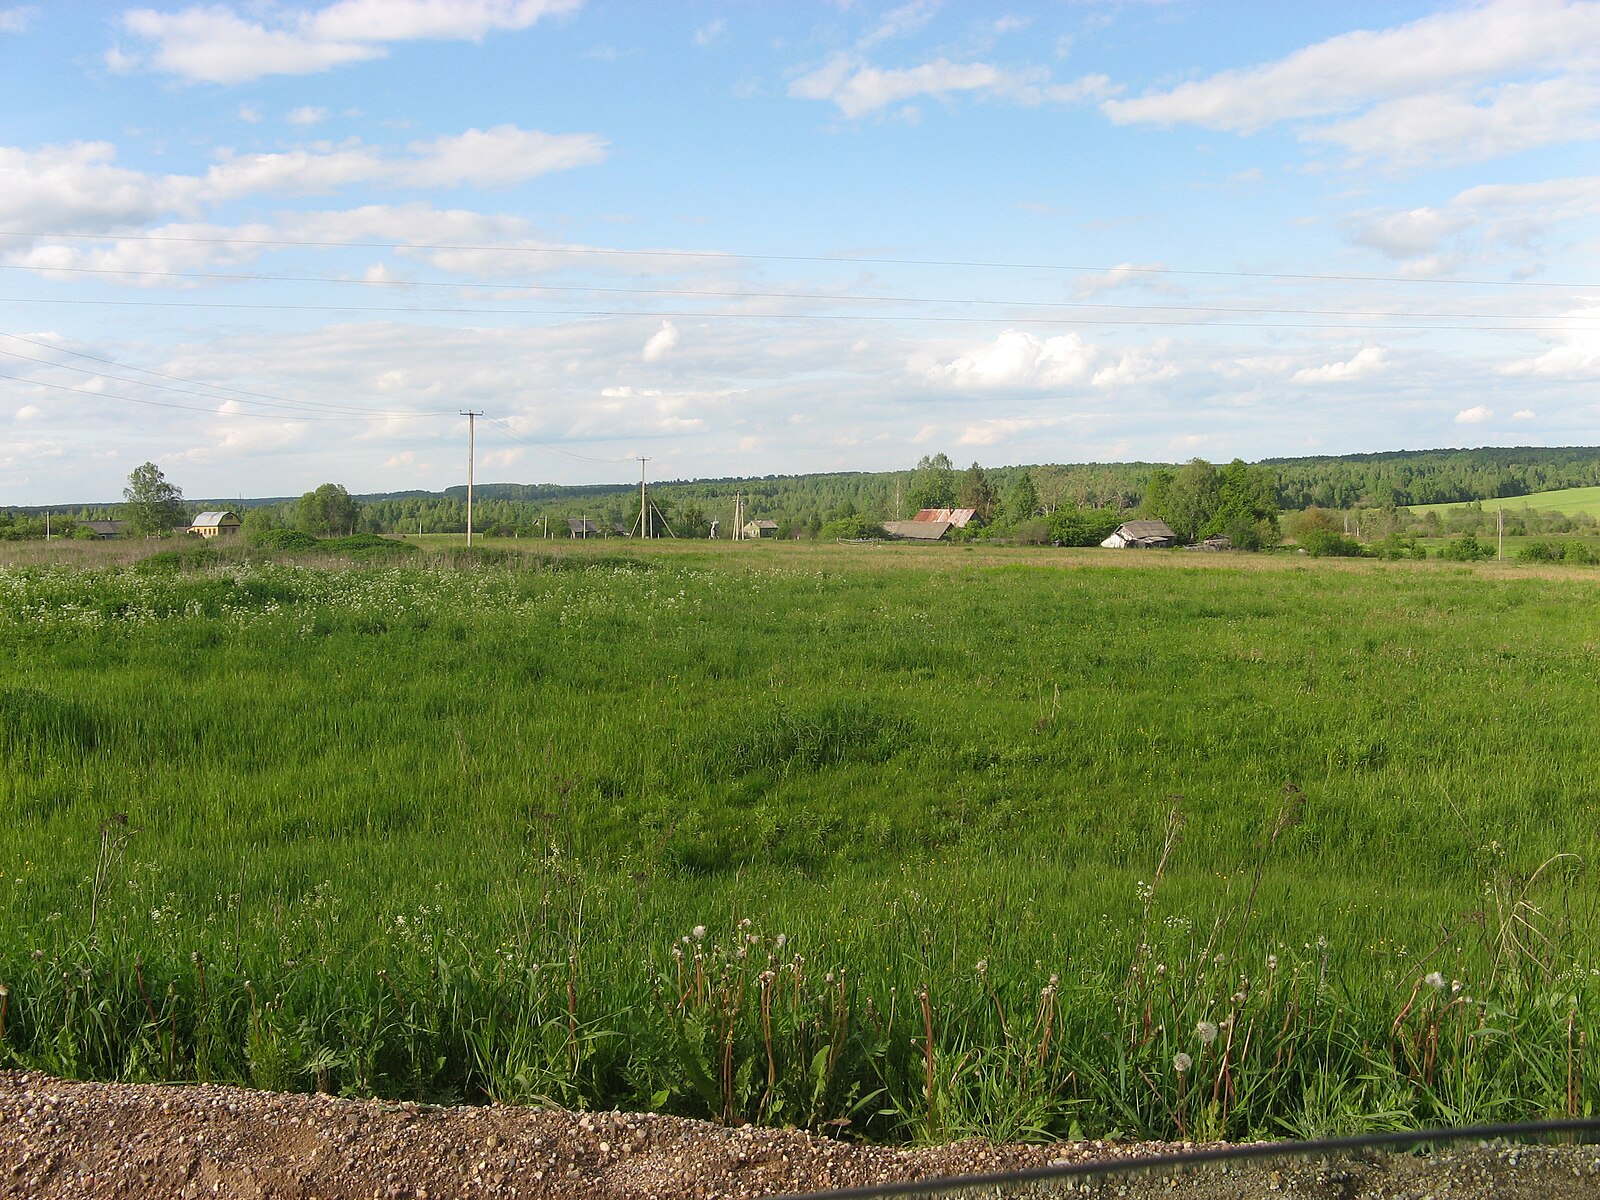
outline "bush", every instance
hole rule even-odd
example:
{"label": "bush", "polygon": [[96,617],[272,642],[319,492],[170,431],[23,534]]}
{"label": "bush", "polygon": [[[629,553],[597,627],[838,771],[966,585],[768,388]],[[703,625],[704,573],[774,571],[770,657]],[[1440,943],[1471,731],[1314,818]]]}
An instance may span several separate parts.
{"label": "bush", "polygon": [[1088,509],[1064,505],[1053,513],[1049,522],[1051,540],[1063,546],[1097,546],[1122,523],[1122,515],[1115,510],[1106,508]]}
{"label": "bush", "polygon": [[1521,548],[1518,554],[1519,561],[1545,563],[1562,561],[1564,554],[1564,546],[1547,540],[1537,540],[1528,543]]}
{"label": "bush", "polygon": [[1376,557],[1388,561],[1395,561],[1404,559],[1421,560],[1427,558],[1427,552],[1414,535],[1392,533],[1387,537],[1371,545],[1370,550]]}
{"label": "bush", "polygon": [[826,522],[821,528],[818,534],[819,540],[854,540],[887,536],[885,530],[880,526],[858,515],[853,515]]}
{"label": "bush", "polygon": [[320,544],[318,539],[300,530],[284,528],[271,528],[273,529],[254,530],[246,534],[246,543],[253,547],[270,550],[295,552],[319,549]]}
{"label": "bush", "polygon": [[1305,531],[1299,540],[1308,554],[1318,557],[1361,557],[1364,552],[1360,543],[1333,530],[1317,527]]}
{"label": "bush", "polygon": [[134,570],[140,574],[200,570],[211,567],[222,561],[223,556],[219,550],[205,543],[196,543],[158,552],[134,564]]}
{"label": "bush", "polygon": [[1449,542],[1439,550],[1439,556],[1446,561],[1465,562],[1479,561],[1495,557],[1495,550],[1492,545],[1480,543],[1474,534],[1468,532]]}

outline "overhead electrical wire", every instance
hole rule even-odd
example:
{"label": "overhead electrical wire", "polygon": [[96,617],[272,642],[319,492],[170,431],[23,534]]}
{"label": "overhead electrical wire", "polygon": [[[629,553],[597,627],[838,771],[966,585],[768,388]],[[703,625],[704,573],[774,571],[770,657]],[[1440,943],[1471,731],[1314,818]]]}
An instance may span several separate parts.
{"label": "overhead electrical wire", "polygon": [[668,296],[682,298],[780,300],[850,304],[887,303],[981,307],[1033,308],[1234,315],[1252,313],[1279,315],[1423,319],[1536,321],[1551,319],[1545,316],[1498,313],[1426,312],[1361,309],[1293,308],[1273,305],[1133,304],[1083,300],[1021,300],[838,293],[607,286],[576,284],[544,284],[405,279],[369,279],[353,277],[44,266],[0,262],[0,270],[103,276],[235,282],[305,283],[376,288],[438,288],[573,294]]}
{"label": "overhead electrical wire", "polygon": [[[59,347],[20,335],[0,332],[0,336],[53,351],[183,384],[191,385],[184,388],[95,371],[69,363],[40,358],[0,348],[0,355],[91,375],[114,381],[190,394],[205,398],[301,411],[349,414],[348,419],[399,418],[452,415],[441,412],[368,409],[356,406],[310,401],[297,401],[255,392],[183,378]],[[233,393],[229,395],[214,395],[213,392]],[[195,388],[207,388],[213,391],[196,391]]]}
{"label": "overhead electrical wire", "polygon": [[[223,301],[192,301],[0,296],[0,303],[268,311],[451,315],[470,315],[768,321],[841,321],[889,323],[972,324],[993,325],[996,318],[916,314],[764,313],[716,313],[700,310],[477,307],[428,305],[398,306],[326,305]],[[1141,326],[1294,330],[1426,332],[1558,332],[1575,328],[1571,320],[1549,325],[1440,324],[1409,325],[1388,323],[1169,320],[1141,318],[1027,317],[1027,324],[1047,326]]]}
{"label": "overhead electrical wire", "polygon": [[1436,286],[1551,287],[1593,289],[1600,283],[1477,279],[1423,279],[1415,277],[1359,274],[1210,270],[1125,265],[1105,266],[994,261],[902,258],[886,256],[842,256],[756,254],[715,251],[657,250],[562,246],[510,246],[503,244],[404,243],[274,238],[223,237],[153,234],[103,234],[0,230],[0,237],[100,241],[133,241],[351,249],[457,251],[651,258],[678,258],[724,261],[787,262],[948,267],[1003,270],[1031,270],[1102,274],[1114,273],[1335,282],[1378,282]]}

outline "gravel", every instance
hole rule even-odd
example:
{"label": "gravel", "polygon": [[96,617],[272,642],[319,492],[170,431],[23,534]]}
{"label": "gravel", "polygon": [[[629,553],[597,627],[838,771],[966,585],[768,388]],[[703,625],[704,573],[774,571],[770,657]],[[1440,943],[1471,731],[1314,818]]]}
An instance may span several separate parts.
{"label": "gravel", "polygon": [[[854,1145],[794,1130],[731,1128],[666,1116],[506,1107],[453,1107],[256,1092],[231,1087],[102,1084],[65,1081],[35,1073],[0,1072],[0,1198],[206,1197],[341,1200],[451,1200],[483,1197],[616,1198],[770,1196],[1171,1153],[1171,1145],[1087,1142],[1032,1146],[967,1142],[911,1149]],[[1600,1195],[1600,1150],[1575,1146],[1483,1149],[1436,1157],[1372,1156],[1316,1163],[1263,1163],[1174,1173],[1170,1170],[1088,1185],[1091,1195],[1230,1200],[1235,1197],[1421,1198],[1562,1200]],[[1008,1195],[1062,1195],[1071,1188],[1058,1182],[1013,1189]]]}

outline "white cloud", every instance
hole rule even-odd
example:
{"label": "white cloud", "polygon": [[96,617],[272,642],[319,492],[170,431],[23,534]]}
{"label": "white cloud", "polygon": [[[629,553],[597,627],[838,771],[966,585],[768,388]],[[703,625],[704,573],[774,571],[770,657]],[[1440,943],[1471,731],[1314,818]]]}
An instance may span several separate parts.
{"label": "white cloud", "polygon": [[718,18],[697,30],[694,35],[695,44],[703,48],[708,46],[719,39],[726,33],[727,25],[725,19]]}
{"label": "white cloud", "polygon": [[308,126],[320,123],[326,119],[328,114],[325,108],[310,106],[300,106],[287,113],[285,119],[291,124],[299,126]]}
{"label": "white cloud", "polygon": [[25,33],[32,19],[39,12],[35,6],[18,6],[0,9],[0,33]]}
{"label": "white cloud", "polygon": [[919,30],[927,25],[939,8],[938,0],[914,0],[887,13],[872,32],[861,38],[857,45],[865,48],[883,41],[901,37]]}
{"label": "white cloud", "polygon": [[1164,276],[1166,268],[1162,263],[1135,264],[1131,263],[1120,263],[1106,271],[1081,276],[1074,282],[1074,295],[1081,299],[1089,298],[1119,289],[1134,287],[1166,292],[1177,291]]}
{"label": "white cloud", "polygon": [[490,32],[525,29],[541,18],[575,10],[582,0],[340,0],[320,10],[272,6],[261,21],[242,17],[226,5],[194,6],[169,14],[146,8],[125,12],[121,23],[128,34],[152,45],[145,59],[117,49],[115,65],[123,68],[138,63],[197,82],[240,83],[275,74],[308,74],[384,56],[386,43],[415,40],[479,40]]}
{"label": "white cloud", "polygon": [[1485,422],[1493,418],[1494,414],[1492,410],[1485,406],[1480,405],[1458,412],[1454,419],[1457,424],[1476,424]]}
{"label": "white cloud", "polygon": [[1296,371],[1291,378],[1291,382],[1312,384],[1349,382],[1370,376],[1386,369],[1388,365],[1387,351],[1381,347],[1369,346],[1364,348],[1349,360]]}
{"label": "white cloud", "polygon": [[945,100],[953,95],[965,93],[1032,106],[1047,102],[1070,104],[1103,98],[1114,90],[1104,75],[1086,76],[1070,84],[1052,84],[1048,70],[1036,69],[1009,70],[981,62],[954,62],[943,58],[913,67],[887,70],[873,66],[851,54],[839,54],[821,67],[792,81],[788,92],[792,97],[833,102],[844,116],[854,119],[923,95]]}
{"label": "white cloud", "polygon": [[1534,411],[1526,409],[1522,409],[1513,413],[1513,419],[1521,421],[1536,419],[1536,415]]}
{"label": "white cloud", "polygon": [[1438,94],[1406,98],[1379,104],[1356,118],[1308,130],[1303,136],[1307,141],[1336,143],[1352,153],[1355,165],[1375,158],[1444,164],[1477,162],[1545,145],[1600,138],[1600,85],[1573,79],[1553,79],[1530,84],[1509,84],[1491,91],[1483,104],[1468,96]]}
{"label": "white cloud", "polygon": [[663,321],[661,328],[651,335],[642,348],[641,356],[645,362],[657,362],[662,360],[679,345],[681,335],[679,329],[670,321]]}
{"label": "white cloud", "polygon": [[991,26],[994,33],[1002,35],[1019,31],[1028,27],[1032,22],[1032,17],[1014,16],[1007,16],[996,19]]}
{"label": "white cloud", "polygon": [[1553,348],[1538,357],[1515,362],[1501,368],[1499,373],[1508,376],[1528,376],[1575,379],[1600,377],[1600,301],[1592,301],[1589,306],[1564,314],[1555,324],[1556,328],[1550,339],[1557,343]]}
{"label": "white cloud", "polygon": [[608,152],[606,140],[592,133],[551,134],[504,125],[487,130],[472,130],[412,144],[403,155],[351,141],[336,148],[301,149],[278,153],[238,155],[223,149],[203,176],[153,175],[116,166],[116,149],[107,142],[83,142],[31,151],[0,146],[0,227],[12,230],[58,230],[101,229],[149,223],[168,216],[199,217],[209,205],[253,195],[316,195],[358,184],[374,184],[411,188],[507,186],[542,174],[604,162]]}
{"label": "white cloud", "polygon": [[1473,161],[1533,145],[1595,137],[1600,105],[1594,86],[1582,78],[1600,65],[1600,4],[1590,0],[1488,0],[1387,29],[1354,31],[1305,48],[1273,63],[1221,73],[1135,98],[1106,100],[1101,108],[1114,123],[1194,124],[1248,135],[1285,121],[1310,122],[1357,113],[1338,123],[1309,128],[1304,138],[1343,145],[1361,159]]}
{"label": "white cloud", "polygon": [[238,115],[240,120],[250,124],[259,123],[262,119],[262,114],[258,106],[246,105],[239,106]]}
{"label": "white cloud", "polygon": [[996,337],[995,342],[927,370],[927,378],[960,388],[989,389],[1019,387],[1051,387],[1082,383],[1089,378],[1097,352],[1075,332],[1042,340],[1024,331],[1008,330]]}
{"label": "white cloud", "polygon": [[27,404],[18,409],[14,415],[15,421],[22,422],[31,420],[43,415],[45,410],[34,404]]}

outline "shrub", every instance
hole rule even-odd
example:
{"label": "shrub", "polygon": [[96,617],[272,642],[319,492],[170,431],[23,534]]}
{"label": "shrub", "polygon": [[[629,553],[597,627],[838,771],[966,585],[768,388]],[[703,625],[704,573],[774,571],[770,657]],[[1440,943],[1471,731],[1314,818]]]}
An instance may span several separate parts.
{"label": "shrub", "polygon": [[268,550],[287,551],[299,551],[316,550],[320,544],[317,538],[300,530],[284,528],[255,530],[246,534],[246,543],[250,546]]}
{"label": "shrub", "polygon": [[1480,561],[1494,557],[1495,551],[1492,545],[1480,543],[1474,534],[1468,532],[1449,542],[1439,550],[1439,556],[1447,561],[1466,562]]}
{"label": "shrub", "polygon": [[1301,544],[1308,554],[1319,557],[1361,557],[1364,552],[1360,543],[1333,530],[1317,527],[1306,531],[1300,538]]}
{"label": "shrub", "polygon": [[1524,545],[1518,553],[1519,561],[1548,563],[1561,561],[1565,555],[1563,545],[1547,540],[1535,540]]}

